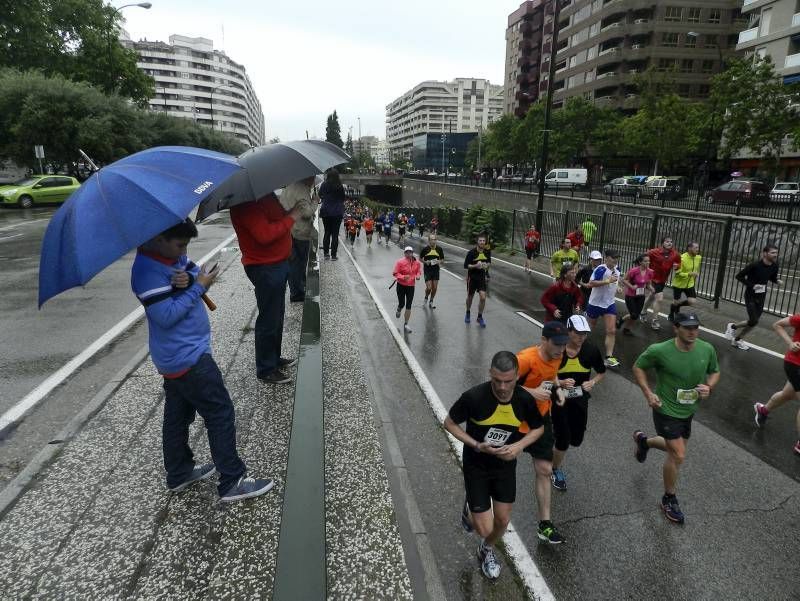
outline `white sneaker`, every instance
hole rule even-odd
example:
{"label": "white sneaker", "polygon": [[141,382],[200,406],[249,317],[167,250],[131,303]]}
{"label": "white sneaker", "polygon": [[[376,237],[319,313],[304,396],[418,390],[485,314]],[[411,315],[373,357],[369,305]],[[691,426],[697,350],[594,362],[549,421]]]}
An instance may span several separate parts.
{"label": "white sneaker", "polygon": [[658,331],[661,329],[661,325],[658,317],[653,317],[651,321],[651,327],[654,331]]}
{"label": "white sneaker", "polygon": [[741,340],[733,339],[731,342],[731,346],[739,349],[745,351],[749,350],[750,346],[748,344]]}
{"label": "white sneaker", "polygon": [[726,329],[724,333],[725,338],[729,340],[733,340],[735,334],[735,330],[733,327],[734,324],[735,323],[731,322],[726,325]]}
{"label": "white sneaker", "polygon": [[478,556],[481,562],[481,569],[484,575],[491,580],[497,579],[500,575],[501,567],[492,548],[486,547],[481,544],[478,549]]}
{"label": "white sneaker", "polygon": [[408,324],[404,324],[404,331],[407,333],[411,333],[412,331],[412,330]]}

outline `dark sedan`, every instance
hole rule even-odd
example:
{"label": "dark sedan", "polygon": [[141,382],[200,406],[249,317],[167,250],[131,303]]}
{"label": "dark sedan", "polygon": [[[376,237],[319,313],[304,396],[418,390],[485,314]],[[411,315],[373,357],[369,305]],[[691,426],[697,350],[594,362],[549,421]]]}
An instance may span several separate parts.
{"label": "dark sedan", "polygon": [[715,188],[707,194],[708,203],[719,204],[762,205],[766,204],[769,200],[770,196],[770,191],[767,185],[759,181],[739,180],[733,180]]}

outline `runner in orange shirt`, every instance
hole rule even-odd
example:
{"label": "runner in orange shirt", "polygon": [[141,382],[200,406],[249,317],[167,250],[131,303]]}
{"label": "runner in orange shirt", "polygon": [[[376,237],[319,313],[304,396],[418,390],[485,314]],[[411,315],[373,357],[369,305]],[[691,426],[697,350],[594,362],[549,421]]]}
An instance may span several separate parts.
{"label": "runner in orange shirt", "polygon": [[363,225],[368,246],[371,246],[373,234],[375,226],[375,222],[372,218],[371,215],[367,215],[363,222]]}

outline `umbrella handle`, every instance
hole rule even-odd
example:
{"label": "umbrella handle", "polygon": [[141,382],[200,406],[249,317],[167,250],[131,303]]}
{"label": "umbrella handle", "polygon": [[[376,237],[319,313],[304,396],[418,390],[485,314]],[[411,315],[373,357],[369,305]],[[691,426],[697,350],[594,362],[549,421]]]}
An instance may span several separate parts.
{"label": "umbrella handle", "polygon": [[207,294],[204,293],[201,297],[203,301],[206,305],[210,311],[215,311],[217,307],[217,305],[209,298]]}

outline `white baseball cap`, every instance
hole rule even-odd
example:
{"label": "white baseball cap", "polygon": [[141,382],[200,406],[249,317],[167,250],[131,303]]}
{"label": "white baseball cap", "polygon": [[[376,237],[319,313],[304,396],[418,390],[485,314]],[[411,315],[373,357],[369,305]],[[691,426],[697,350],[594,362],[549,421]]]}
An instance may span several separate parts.
{"label": "white baseball cap", "polygon": [[579,332],[591,332],[590,326],[588,322],[584,316],[575,314],[571,316],[568,320],[567,327],[568,325],[568,329],[573,330]]}
{"label": "white baseball cap", "polygon": [[602,254],[599,251],[595,250],[589,254],[589,258],[593,260],[597,260],[603,258]]}
{"label": "white baseball cap", "polygon": [[408,252],[409,251],[413,252],[414,250],[412,246],[407,246],[404,248],[404,252]]}

